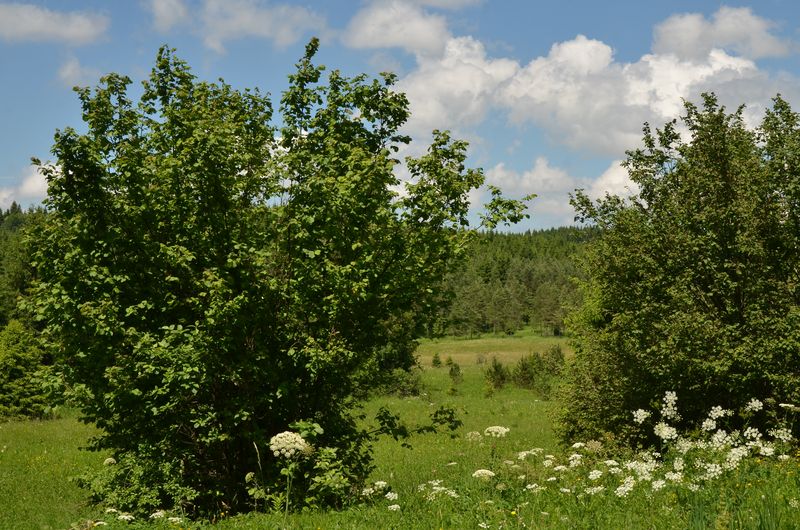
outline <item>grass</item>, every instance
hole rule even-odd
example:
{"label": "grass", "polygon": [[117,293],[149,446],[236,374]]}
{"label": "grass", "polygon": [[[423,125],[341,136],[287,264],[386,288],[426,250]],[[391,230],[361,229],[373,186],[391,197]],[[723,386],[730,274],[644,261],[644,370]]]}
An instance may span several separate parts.
{"label": "grass", "polygon": [[[370,502],[339,511],[306,512],[288,515],[255,513],[224,518],[214,523],[171,525],[166,522],[138,521],[128,525],[86,504],[84,493],[69,482],[69,477],[101,464],[104,456],[77,450],[94,431],[71,415],[57,421],[0,423],[0,528],[68,528],[72,522],[102,519],[110,524],[105,528],[174,528],[261,529],[265,528],[382,529],[497,528],[787,528],[800,528],[800,471],[797,454],[786,460],[748,458],[737,468],[712,481],[703,482],[696,491],[670,484],[657,492],[644,480],[623,499],[613,493],[623,475],[613,475],[601,462],[609,458],[636,461],[637,454],[606,453],[606,449],[560,449],[553,434],[551,416],[558,404],[539,399],[532,392],[508,386],[487,397],[479,354],[488,360],[493,353],[506,365],[527,354],[557,343],[567,350],[564,339],[528,336],[479,339],[426,341],[419,347],[425,393],[409,398],[382,396],[366,402],[364,412],[370,416],[382,405],[399,414],[409,423],[420,423],[441,404],[454,407],[465,424],[452,439],[447,433],[419,435],[411,440],[411,450],[390,439],[381,439],[374,447],[376,469],[371,480],[384,480],[399,497],[393,502],[376,493]],[[439,352],[443,361],[449,356],[462,367],[463,379],[453,390],[447,367],[430,368],[433,352]],[[464,434],[498,424],[511,429],[506,437],[469,441]],[[457,499],[441,493],[430,499],[434,486],[429,481],[456,492]],[[584,463],[570,469],[568,455],[577,451],[583,455]],[[497,475],[487,480],[472,477],[476,469],[490,469]],[[586,487],[603,484],[607,489],[597,496],[584,493]],[[540,447],[541,452],[519,461],[518,452]],[[590,469],[603,469],[603,476],[595,482],[586,477]],[[553,465],[544,466],[545,454],[554,454]],[[536,493],[527,484],[546,486]],[[388,505],[399,504],[400,511],[389,511]],[[566,469],[554,471],[560,463]]]}

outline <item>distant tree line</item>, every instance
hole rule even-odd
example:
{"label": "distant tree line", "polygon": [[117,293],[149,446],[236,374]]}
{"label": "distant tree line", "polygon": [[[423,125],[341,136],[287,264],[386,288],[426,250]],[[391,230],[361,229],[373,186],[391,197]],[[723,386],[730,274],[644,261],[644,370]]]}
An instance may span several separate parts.
{"label": "distant tree line", "polygon": [[442,313],[436,330],[437,334],[468,336],[487,332],[510,333],[525,326],[531,326],[546,334],[560,335],[563,331],[566,313],[577,301],[576,279],[581,273],[575,262],[587,243],[599,234],[595,227],[562,227],[551,229],[518,233],[485,232],[478,234],[472,242],[464,265],[450,272],[445,282],[451,302]]}

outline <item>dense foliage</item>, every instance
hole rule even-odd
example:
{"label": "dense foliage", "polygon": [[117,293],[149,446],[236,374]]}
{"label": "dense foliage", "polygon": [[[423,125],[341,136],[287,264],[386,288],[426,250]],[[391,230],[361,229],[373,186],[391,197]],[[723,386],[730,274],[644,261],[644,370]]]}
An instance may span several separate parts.
{"label": "dense foliage", "polygon": [[[595,436],[603,432],[625,435],[633,409],[647,409],[666,391],[678,392],[683,425],[697,425],[712,404],[739,410],[750,398],[770,396],[778,402],[800,403],[800,170],[800,118],[778,97],[757,131],[746,128],[740,109],[729,115],[712,94],[705,96],[702,108],[687,103],[683,123],[686,141],[675,121],[655,132],[645,127],[644,148],[630,152],[626,167],[641,191],[629,201],[612,195],[594,204],[582,193],[573,200],[580,216],[600,226],[603,236],[587,250],[583,306],[571,321],[576,336],[576,357],[565,396],[561,430],[566,439]],[[760,416],[753,424],[762,424],[768,419]]]}
{"label": "dense foliage", "polygon": [[[438,131],[426,155],[405,161],[413,178],[402,197],[395,193],[394,152],[410,140],[397,132],[409,115],[406,97],[390,89],[395,78],[387,73],[381,81],[330,72],[323,83],[323,67],[311,63],[318,44],[312,40],[280,101],[280,129],[273,128],[271,101],[257,91],[239,91],[223,83],[200,82],[169,49],[162,49],[138,104],[128,98],[129,78],[108,74],[96,89],[78,89],[87,130],[84,134],[70,128],[55,133],[55,165],[44,167],[49,185],[47,222],[36,232],[32,258],[37,274],[33,307],[73,399],[80,405],[86,419],[103,429],[94,446],[111,449],[116,463],[86,482],[100,500],[112,499],[116,507],[142,512],[171,506],[196,513],[248,509],[254,501],[274,507],[342,504],[358,489],[370,469],[369,434],[358,428],[352,412],[356,390],[373,382],[376,371],[412,364],[413,331],[437,312],[441,280],[465,249],[469,190],[481,185],[483,173],[464,167],[466,144]],[[273,456],[267,441],[288,429],[302,435],[310,445],[297,460]],[[487,224],[524,217],[520,204],[495,195],[487,213]]]}
{"label": "dense foliage", "polygon": [[445,281],[445,288],[452,298],[440,316],[437,331],[444,334],[471,335],[488,332],[501,333],[512,332],[526,326],[532,326],[545,334],[562,334],[567,308],[577,304],[579,295],[575,281],[582,274],[576,261],[588,241],[592,240],[598,232],[595,228],[563,227],[553,229],[520,233],[507,233],[491,232],[478,234],[471,243],[464,264],[449,274]]}

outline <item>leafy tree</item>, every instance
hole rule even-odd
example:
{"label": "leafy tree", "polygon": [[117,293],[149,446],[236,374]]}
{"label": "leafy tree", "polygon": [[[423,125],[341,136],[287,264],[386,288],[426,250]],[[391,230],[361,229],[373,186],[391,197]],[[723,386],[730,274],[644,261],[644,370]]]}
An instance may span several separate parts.
{"label": "leafy tree", "polygon": [[[481,171],[465,168],[466,144],[437,131],[426,155],[406,161],[413,178],[402,198],[392,191],[398,183],[393,155],[408,139],[397,132],[409,115],[406,97],[391,90],[395,76],[346,78],[334,69],[322,83],[323,67],[311,63],[318,44],[311,41],[280,101],[280,129],[270,126],[273,112],[268,98],[257,91],[237,91],[225,83],[199,82],[171,50],[162,48],[138,104],[128,97],[129,78],[111,73],[94,89],[78,89],[87,133],[66,129],[55,133],[55,165],[44,167],[49,181],[48,221],[34,233],[33,260],[37,273],[33,308],[72,395],[88,420],[103,429],[93,446],[110,449],[118,463],[88,482],[98,497],[125,509],[142,511],[179,506],[194,513],[248,509],[248,494],[271,495],[272,506],[340,504],[356,491],[369,471],[369,435],[356,426],[353,395],[383,367],[410,365],[413,330],[438,308],[437,290],[446,271],[463,254],[469,204],[466,194],[484,181]],[[266,448],[271,437],[290,428],[305,435],[316,454],[287,466]],[[493,222],[522,215],[514,204],[496,200],[487,215]],[[289,494],[282,471],[295,477]]]}
{"label": "leafy tree", "polygon": [[42,378],[47,375],[43,372],[47,370],[43,365],[44,357],[32,332],[19,321],[13,320],[0,330],[0,417],[42,417],[48,410],[48,401]]}
{"label": "leafy tree", "polygon": [[[564,403],[561,431],[565,438],[588,438],[607,431],[625,436],[632,409],[647,408],[666,391],[676,391],[684,423],[695,424],[716,404],[728,408],[742,407],[750,398],[769,398],[792,403],[800,402],[800,252],[800,120],[784,100],[777,98],[757,131],[746,128],[741,108],[729,115],[713,95],[704,95],[702,108],[688,103],[683,121],[688,137],[684,142],[675,121],[654,132],[644,126],[644,148],[629,152],[626,167],[641,191],[629,201],[613,195],[594,203],[579,192],[573,202],[580,218],[594,222],[602,229],[602,236],[586,253],[583,307],[571,318],[576,337],[576,357]],[[766,418],[754,417],[753,424],[763,424]]]}

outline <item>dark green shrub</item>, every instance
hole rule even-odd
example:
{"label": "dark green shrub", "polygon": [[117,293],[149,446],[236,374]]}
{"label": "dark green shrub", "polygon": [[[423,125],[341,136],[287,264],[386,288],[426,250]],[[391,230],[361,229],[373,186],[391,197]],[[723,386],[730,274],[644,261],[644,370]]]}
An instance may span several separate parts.
{"label": "dark green shrub", "polygon": [[507,384],[510,378],[510,373],[507,367],[506,367],[498,360],[496,356],[493,356],[490,365],[485,369],[484,373],[487,385],[490,389],[501,389]]}
{"label": "dark green shrub", "polygon": [[375,393],[386,395],[395,395],[401,397],[417,396],[421,394],[424,388],[421,376],[422,370],[418,367],[414,367],[409,370],[397,368],[390,371],[387,375],[383,377],[381,384],[377,388]]}
{"label": "dark green shrub", "polygon": [[31,331],[18,321],[12,319],[0,332],[0,417],[42,417],[49,410],[47,392],[45,385],[47,367],[42,364],[44,357]]}
{"label": "dark green shrub", "polygon": [[449,372],[449,376],[452,382],[453,386],[459,385],[463,380],[463,375],[459,364],[454,362],[450,364]]}
{"label": "dark green shrub", "polygon": [[442,363],[439,352],[435,352],[433,355],[432,360],[432,367],[437,368],[442,367]]}
{"label": "dark green shrub", "polygon": [[[784,403],[800,403],[800,295],[797,272],[800,266],[800,118],[778,97],[756,131],[746,126],[742,108],[729,114],[713,95],[705,94],[702,108],[686,102],[685,133],[673,122],[654,132],[646,126],[642,148],[629,152],[625,166],[640,192],[629,199],[610,195],[596,203],[580,192],[573,201],[579,216],[602,229],[602,236],[590,245],[583,264],[587,279],[582,285],[583,305],[569,318],[575,345],[575,356],[561,400],[565,407],[558,427],[564,440],[596,438],[604,433],[623,433],[633,410],[648,408],[669,390],[678,394],[682,419],[677,429],[699,425],[713,405],[734,410],[742,408],[749,399],[770,397]],[[752,427],[769,428],[761,418]]]}

